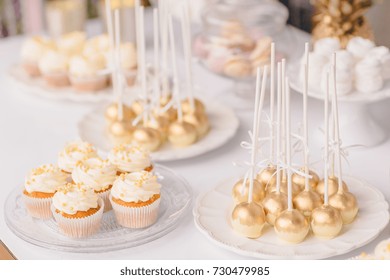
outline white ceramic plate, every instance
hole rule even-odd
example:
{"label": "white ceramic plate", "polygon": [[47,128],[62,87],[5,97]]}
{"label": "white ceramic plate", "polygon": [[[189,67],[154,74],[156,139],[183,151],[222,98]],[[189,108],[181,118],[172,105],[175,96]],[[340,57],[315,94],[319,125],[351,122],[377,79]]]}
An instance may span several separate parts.
{"label": "white ceramic plate", "polygon": [[[167,142],[157,151],[151,154],[153,160],[158,161],[169,161],[189,158],[194,157],[215,149],[221,146],[234,136],[239,126],[239,121],[233,110],[218,103],[209,101],[204,101],[206,105],[207,115],[208,115],[211,128],[208,134],[195,143],[187,147],[180,148],[174,146]],[[104,117],[104,106],[98,108],[85,116],[79,123],[78,126],[79,135],[82,139],[91,143],[103,151],[109,151],[112,146],[106,133],[106,123]]]}
{"label": "white ceramic plate", "polygon": [[[379,101],[390,97],[390,78],[384,84],[383,88],[377,92],[371,93],[364,93],[354,90],[346,95],[339,95],[338,100],[342,102],[370,103]],[[295,63],[289,67],[288,73],[291,87],[296,91],[303,94],[303,84],[300,78],[300,74],[299,63]],[[323,101],[323,93],[321,89],[320,85],[316,88],[309,88],[309,96]]]}
{"label": "white ceramic plate", "polygon": [[100,102],[110,100],[112,91],[110,87],[103,90],[98,91],[94,92],[78,92],[71,88],[73,87],[56,88],[48,86],[42,78],[33,78],[29,77],[19,65],[13,65],[9,70],[8,74],[11,79],[21,90],[23,92],[45,98],[55,100],[64,100],[76,102]]}
{"label": "white ceramic plate", "polygon": [[214,189],[200,196],[197,200],[194,210],[194,218],[197,228],[210,240],[217,245],[231,251],[244,256],[266,259],[321,259],[343,254],[363,246],[376,238],[389,222],[388,204],[381,192],[364,182],[352,177],[345,177],[345,180],[348,185],[350,190],[356,195],[359,205],[359,212],[355,221],[351,224],[343,227],[341,234],[337,237],[331,240],[320,240],[316,238],[311,234],[300,244],[288,244],[278,239],[273,228],[266,226],[262,236],[257,239],[249,239],[236,234],[231,227],[230,222],[230,215],[233,208],[231,194],[231,190],[235,180],[231,179],[224,182],[219,185]]}
{"label": "white ceramic plate", "polygon": [[11,230],[20,238],[32,244],[48,249],[82,253],[103,252],[117,250],[138,246],[150,242],[163,236],[175,229],[186,214],[191,205],[192,195],[192,190],[186,181],[169,169],[160,165],[156,165],[156,172],[162,176],[161,182],[162,186],[161,193],[161,200],[158,219],[156,223],[144,229],[129,229],[119,226],[116,222],[113,211],[104,213],[101,228],[96,234],[87,238],[79,239],[68,238],[60,232],[57,225],[53,219],[44,221],[30,217],[27,213],[21,197],[22,190],[17,188],[9,194],[4,206],[5,218],[6,223]]}

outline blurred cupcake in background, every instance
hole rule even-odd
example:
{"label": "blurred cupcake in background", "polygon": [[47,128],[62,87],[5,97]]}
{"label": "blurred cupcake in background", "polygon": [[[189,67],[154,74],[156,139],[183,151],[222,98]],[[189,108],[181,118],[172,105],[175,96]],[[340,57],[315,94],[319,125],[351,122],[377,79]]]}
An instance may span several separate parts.
{"label": "blurred cupcake in background", "polygon": [[70,82],[68,76],[68,72],[69,58],[65,55],[59,52],[60,51],[48,50],[39,61],[39,69],[44,79],[49,86],[56,87],[62,87],[69,86]]}
{"label": "blurred cupcake in background", "polygon": [[58,38],[57,43],[58,50],[62,53],[70,57],[81,54],[85,44],[86,39],[86,35],[84,32],[80,32],[76,31],[77,32],[73,32],[65,34]]}

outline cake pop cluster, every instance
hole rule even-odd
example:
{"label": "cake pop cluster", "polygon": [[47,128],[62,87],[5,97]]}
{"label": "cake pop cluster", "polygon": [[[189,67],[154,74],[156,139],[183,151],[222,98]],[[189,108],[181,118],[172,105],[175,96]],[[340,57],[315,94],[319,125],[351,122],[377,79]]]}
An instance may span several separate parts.
{"label": "cake pop cluster", "polygon": [[[173,28],[172,17],[168,12],[166,4],[162,3],[159,8],[154,10],[153,15],[154,37],[153,74],[151,79],[147,79],[147,65],[145,52],[144,9],[137,1],[135,10],[136,16],[137,45],[138,51],[137,61],[138,67],[137,83],[139,87],[138,94],[131,104],[123,104],[123,84],[121,83],[123,75],[117,59],[115,69],[113,73],[114,89],[116,89],[116,101],[107,107],[105,113],[107,124],[107,135],[113,144],[117,144],[133,142],[146,148],[151,151],[157,151],[166,141],[176,147],[185,147],[193,144],[204,137],[208,132],[210,127],[205,104],[194,96],[194,90],[192,72],[191,34],[188,7],[183,5],[181,17],[181,28],[183,48],[185,61],[185,83],[180,83],[176,60],[175,33]],[[117,38],[113,48],[116,52],[116,57],[120,57],[118,46],[121,38]],[[119,35],[117,26],[109,28]],[[172,74],[172,82],[168,72],[170,66]]]}
{"label": "cake pop cluster", "polygon": [[[251,162],[245,176],[234,185],[232,193],[234,207],[231,217],[232,228],[239,234],[249,238],[260,238],[265,229],[274,228],[275,233],[280,239],[289,243],[299,243],[305,240],[310,231],[318,239],[331,239],[337,237],[343,229],[343,225],[352,223],[358,214],[358,203],[356,197],[351,193],[342,176],[342,151],[339,127],[336,76],[336,54],[333,55],[332,62],[326,77],[326,85],[324,107],[324,118],[325,122],[323,159],[324,171],[322,180],[310,167],[309,150],[309,139],[307,102],[309,87],[308,81],[309,71],[309,47],[306,43],[305,48],[303,111],[303,123],[302,136],[291,133],[290,102],[290,90],[289,81],[285,73],[286,68],[285,60],[276,64],[271,58],[270,115],[269,138],[259,138],[259,134],[267,74],[268,69],[264,66],[263,79],[260,92],[260,69],[258,73],[256,91],[255,111],[251,141]],[[294,166],[292,162],[293,136],[303,148],[303,166]],[[270,141],[269,159],[258,160],[260,141]],[[275,90],[276,79],[276,122],[274,117]],[[330,134],[330,127],[335,132]],[[273,44],[270,52],[274,52]],[[329,111],[329,102],[332,106]]]}

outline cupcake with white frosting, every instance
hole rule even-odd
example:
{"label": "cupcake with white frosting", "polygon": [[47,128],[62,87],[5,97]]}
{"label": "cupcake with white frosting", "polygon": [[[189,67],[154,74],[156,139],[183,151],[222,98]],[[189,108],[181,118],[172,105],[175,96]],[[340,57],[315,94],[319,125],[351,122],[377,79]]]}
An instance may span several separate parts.
{"label": "cupcake with white frosting", "polygon": [[58,161],[58,166],[65,172],[70,174],[79,162],[83,162],[89,158],[96,157],[98,156],[96,150],[90,143],[78,140],[69,142],[59,154]]}
{"label": "cupcake with white frosting", "polygon": [[322,55],[328,58],[330,58],[334,52],[340,51],[341,47],[339,39],[335,38],[327,37],[328,38],[323,38],[316,41],[314,45],[314,52],[318,54]]}
{"label": "cupcake with white frosting", "polygon": [[[136,77],[137,71],[137,53],[136,48],[134,44],[130,42],[126,42],[128,43],[122,43],[120,47],[120,64],[127,82],[128,86],[130,86],[134,85]],[[112,61],[112,55],[111,51],[106,53],[106,58],[108,62],[109,67],[112,68],[114,67]]]}
{"label": "cupcake with white frosting", "polygon": [[143,228],[155,223],[158,217],[158,213],[160,202],[160,194],[161,186],[158,181],[156,176],[152,172],[143,171],[120,175],[114,183],[111,193],[110,198],[113,209],[115,213],[118,224],[130,228]]}
{"label": "cupcake with white frosting", "polygon": [[70,237],[77,238],[87,237],[94,234],[99,230],[103,214],[104,204],[103,200],[97,195],[93,189],[80,184],[67,184],[66,186],[59,189],[53,197],[53,202],[51,208],[52,212],[61,232]]}
{"label": "cupcake with white frosting", "polygon": [[380,46],[372,49],[368,52],[367,57],[373,57],[377,59],[381,62],[382,68],[382,75],[384,80],[390,79],[390,53],[389,48],[388,48],[384,46]]}
{"label": "cupcake with white frosting", "polygon": [[367,39],[360,37],[353,37],[348,43],[346,49],[354,56],[356,60],[360,60],[365,57],[368,52],[375,47],[375,43],[368,39]]}
{"label": "cupcake with white frosting", "polygon": [[384,81],[382,75],[382,67],[381,63],[378,59],[371,57],[367,57],[362,60],[356,65],[355,74],[355,85],[357,90],[364,93],[376,92],[382,88],[384,84]]}
{"label": "cupcake with white frosting", "polygon": [[72,172],[72,178],[75,183],[83,184],[88,187],[90,187],[97,193],[99,197],[103,199],[105,207],[104,212],[108,211],[112,209],[111,204],[109,200],[109,194],[113,184],[117,176],[115,166],[108,162],[108,160],[104,160],[98,157],[94,157],[86,160],[76,165]]}
{"label": "cupcake with white frosting", "polygon": [[80,55],[72,57],[69,64],[69,74],[71,83],[73,87],[77,90],[82,92],[89,91],[96,91],[104,89],[108,86],[108,77],[106,74],[102,74],[101,71],[105,69],[106,65],[104,55],[96,53],[88,57]]}
{"label": "cupcake with white frosting", "polygon": [[82,54],[87,57],[88,57],[92,54],[96,54],[96,53],[105,55],[104,54],[110,49],[110,44],[108,35],[106,34],[102,34],[91,38],[86,41]]}
{"label": "cupcake with white frosting", "polygon": [[41,73],[38,64],[41,59],[45,54],[49,50],[55,50],[55,43],[51,40],[38,36],[33,36],[25,41],[22,46],[21,53],[21,63],[23,68],[29,76],[33,77],[37,77],[41,75]]}
{"label": "cupcake with white frosting", "polygon": [[68,76],[68,71],[69,57],[57,51],[51,50],[44,54],[42,58],[39,62],[39,69],[48,86],[59,87],[69,86],[70,82]]}
{"label": "cupcake with white frosting", "polygon": [[59,51],[66,55],[70,57],[81,54],[85,44],[86,38],[86,34],[83,32],[79,32],[75,31],[77,32],[73,32],[62,35],[57,41],[57,46]]}
{"label": "cupcake with white frosting", "polygon": [[109,152],[108,158],[111,163],[117,167],[118,175],[122,173],[126,173],[139,172],[144,170],[149,172],[153,170],[153,165],[149,153],[144,149],[139,146],[128,144],[123,144],[115,147]]}
{"label": "cupcake with white frosting", "polygon": [[51,164],[47,164],[31,170],[25,180],[23,194],[23,198],[27,211],[32,217],[44,219],[48,219],[52,217],[52,214],[50,208],[53,196],[60,187],[65,186],[68,182],[69,175],[57,167]]}

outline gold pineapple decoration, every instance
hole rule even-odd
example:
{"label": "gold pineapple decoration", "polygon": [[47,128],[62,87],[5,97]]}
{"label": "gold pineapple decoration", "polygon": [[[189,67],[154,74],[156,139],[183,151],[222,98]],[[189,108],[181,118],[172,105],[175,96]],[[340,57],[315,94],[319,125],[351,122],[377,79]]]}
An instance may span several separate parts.
{"label": "gold pineapple decoration", "polygon": [[370,26],[364,14],[373,4],[374,0],[310,0],[315,7],[316,13],[313,17],[314,28],[312,32],[313,38],[314,41],[326,37],[335,37],[340,39],[342,47],[346,47],[349,40],[353,37],[358,36],[373,40],[373,34]]}

